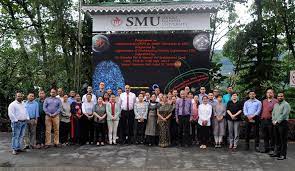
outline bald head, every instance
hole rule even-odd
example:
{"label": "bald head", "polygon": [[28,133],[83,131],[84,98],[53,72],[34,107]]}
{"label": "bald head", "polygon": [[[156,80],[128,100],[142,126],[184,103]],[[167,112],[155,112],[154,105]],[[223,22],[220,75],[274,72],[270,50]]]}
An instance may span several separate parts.
{"label": "bald head", "polygon": [[125,85],[125,92],[128,93],[132,90],[131,89],[129,85]]}

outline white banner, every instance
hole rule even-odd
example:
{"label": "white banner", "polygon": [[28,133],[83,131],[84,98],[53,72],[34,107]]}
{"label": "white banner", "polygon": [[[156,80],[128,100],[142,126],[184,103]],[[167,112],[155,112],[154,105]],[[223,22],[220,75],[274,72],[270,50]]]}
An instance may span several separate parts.
{"label": "white banner", "polygon": [[290,87],[295,87],[295,70],[291,71],[290,72]]}
{"label": "white banner", "polygon": [[124,15],[93,15],[93,32],[110,31],[150,31],[183,30],[210,30],[210,13],[194,13],[192,14],[146,14]]}

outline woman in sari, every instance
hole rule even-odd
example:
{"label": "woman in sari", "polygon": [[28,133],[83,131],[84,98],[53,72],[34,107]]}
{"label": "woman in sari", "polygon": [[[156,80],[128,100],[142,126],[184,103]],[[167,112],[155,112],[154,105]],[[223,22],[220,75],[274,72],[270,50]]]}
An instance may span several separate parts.
{"label": "woman in sari", "polygon": [[165,95],[164,94],[162,103],[161,103],[158,111],[157,111],[159,130],[159,146],[162,147],[168,147],[170,144],[170,133],[169,128],[171,113],[173,109],[173,106],[170,104],[169,104],[167,95]]}

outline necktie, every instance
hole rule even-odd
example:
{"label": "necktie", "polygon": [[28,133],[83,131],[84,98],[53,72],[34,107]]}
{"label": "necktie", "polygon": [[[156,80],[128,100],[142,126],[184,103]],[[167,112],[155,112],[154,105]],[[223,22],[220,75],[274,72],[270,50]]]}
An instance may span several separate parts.
{"label": "necktie", "polygon": [[115,114],[115,103],[111,103],[112,115],[114,118]]}
{"label": "necktie", "polygon": [[185,99],[183,99],[182,110],[182,115],[185,115]]}
{"label": "necktie", "polygon": [[129,93],[127,93],[127,111],[129,111]]}

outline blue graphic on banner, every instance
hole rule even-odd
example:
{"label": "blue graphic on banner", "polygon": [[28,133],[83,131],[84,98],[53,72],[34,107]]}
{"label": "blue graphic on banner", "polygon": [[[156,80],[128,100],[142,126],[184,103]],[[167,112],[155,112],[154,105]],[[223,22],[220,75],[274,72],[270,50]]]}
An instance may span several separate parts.
{"label": "blue graphic on banner", "polygon": [[117,92],[117,88],[119,88],[119,87],[124,89],[125,85],[125,82],[123,76],[119,67],[117,64],[110,60],[106,61],[103,61],[97,64],[93,74],[93,85],[94,91],[95,93],[98,89],[99,91],[99,84],[100,82],[104,82],[106,87],[105,86],[105,90],[110,89],[116,94]]}

